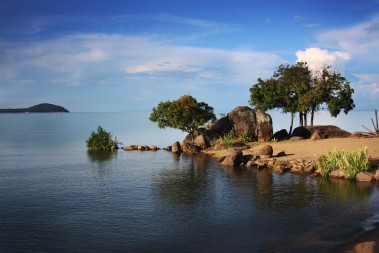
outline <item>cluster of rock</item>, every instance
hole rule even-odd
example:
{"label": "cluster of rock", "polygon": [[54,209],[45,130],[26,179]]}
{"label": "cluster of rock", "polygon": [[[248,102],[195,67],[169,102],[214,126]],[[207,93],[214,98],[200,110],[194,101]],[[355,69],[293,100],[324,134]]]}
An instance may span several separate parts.
{"label": "cluster of rock", "polygon": [[313,160],[304,160],[300,159],[288,161],[280,161],[275,159],[286,155],[284,151],[280,152],[273,158],[273,149],[271,145],[265,145],[255,152],[255,154],[250,154],[244,155],[241,149],[230,149],[225,156],[220,157],[219,160],[223,166],[236,166],[251,167],[255,167],[259,169],[271,169],[275,172],[280,173],[284,173],[288,171],[295,173],[307,173],[311,174],[315,172],[316,168],[316,162]]}
{"label": "cluster of rock", "polygon": [[216,140],[223,137],[226,134],[233,130],[235,137],[237,137],[244,133],[250,135],[253,141],[268,141],[271,139],[273,131],[271,116],[268,114],[259,110],[255,110],[246,106],[238,106],[224,117],[221,118],[214,123],[209,124],[203,128],[200,128],[192,133],[187,135],[180,147],[176,152],[197,153],[204,149],[209,148],[211,140]]}
{"label": "cluster of rock", "polygon": [[144,145],[133,145],[129,146],[126,146],[122,148],[123,150],[128,151],[132,151],[136,150],[141,151],[156,151],[160,149],[160,148],[154,145],[150,146]]}
{"label": "cluster of rock", "polygon": [[[287,155],[283,152],[280,152],[273,158],[273,150],[271,145],[265,145],[255,152],[257,153],[244,155],[241,148],[237,148],[229,149],[226,154],[218,159],[223,166],[230,166],[253,167],[259,169],[269,169],[276,173],[281,174],[288,172],[299,174],[305,173],[314,176],[320,175],[320,170],[316,169],[316,160],[308,160],[300,159],[285,161],[277,160],[277,158]],[[361,172],[356,175],[355,180],[358,181],[364,181],[368,182],[375,181],[379,182],[379,168],[374,172]],[[333,178],[347,178],[344,170],[340,169],[336,169],[331,172],[329,176]]]}
{"label": "cluster of rock", "polygon": [[351,136],[351,133],[332,125],[324,125],[322,126],[316,126],[298,127],[294,129],[290,135],[287,130],[283,129],[273,134],[272,139],[278,141],[289,140],[299,140],[306,139],[317,140],[331,138],[346,138]]}

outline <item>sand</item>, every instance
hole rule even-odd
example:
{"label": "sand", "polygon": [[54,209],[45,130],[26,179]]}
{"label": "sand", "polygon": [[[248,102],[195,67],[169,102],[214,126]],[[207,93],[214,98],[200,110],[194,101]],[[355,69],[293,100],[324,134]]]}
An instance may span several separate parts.
{"label": "sand", "polygon": [[[352,151],[357,148],[365,147],[367,146],[370,157],[375,160],[379,160],[379,138],[334,138],[330,139],[326,139],[314,141],[310,140],[304,140],[288,141],[264,143],[253,143],[249,146],[252,148],[244,150],[244,154],[254,154],[261,146],[269,144],[273,147],[273,155],[276,155],[283,150],[286,154],[286,156],[275,158],[278,160],[287,160],[306,159],[317,160],[320,156],[328,153],[332,148],[343,149],[347,151]],[[225,150],[214,151],[210,149],[204,152],[219,157],[220,157],[225,155],[227,151]]]}

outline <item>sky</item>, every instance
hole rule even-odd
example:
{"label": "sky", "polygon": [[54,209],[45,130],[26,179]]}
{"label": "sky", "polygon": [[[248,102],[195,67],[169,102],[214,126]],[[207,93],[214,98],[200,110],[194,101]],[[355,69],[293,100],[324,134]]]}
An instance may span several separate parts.
{"label": "sky", "polygon": [[294,64],[298,61],[305,61],[313,70],[325,65],[330,65],[348,79],[355,91],[353,96],[356,106],[355,110],[371,110],[379,108],[379,0],[290,0],[286,1],[218,0],[67,0],[63,1],[41,0],[0,0],[0,108],[22,108],[45,102],[63,106],[72,112],[116,112],[132,110],[149,111],[161,101],[174,100],[184,95],[192,95],[199,102],[206,102],[218,112],[228,112],[240,105],[249,105],[250,87],[256,83],[258,78],[269,78],[280,64]]}

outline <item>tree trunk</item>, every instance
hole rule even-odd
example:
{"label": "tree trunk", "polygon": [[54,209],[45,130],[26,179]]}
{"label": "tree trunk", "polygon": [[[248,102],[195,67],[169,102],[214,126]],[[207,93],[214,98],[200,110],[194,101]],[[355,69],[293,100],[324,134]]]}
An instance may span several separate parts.
{"label": "tree trunk", "polygon": [[307,113],[306,111],[303,115],[304,119],[304,126],[307,127]]}
{"label": "tree trunk", "polygon": [[291,111],[291,120],[289,134],[291,137],[293,127],[294,115],[293,111],[292,113]]}
{"label": "tree trunk", "polygon": [[303,127],[304,124],[303,119],[303,113],[301,112],[299,112],[299,126],[302,127]]}

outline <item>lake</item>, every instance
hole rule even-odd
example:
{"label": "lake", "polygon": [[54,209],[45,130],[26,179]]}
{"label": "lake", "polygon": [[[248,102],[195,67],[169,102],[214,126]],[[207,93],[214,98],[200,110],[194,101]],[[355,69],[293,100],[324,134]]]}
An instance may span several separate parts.
{"label": "lake", "polygon": [[[277,175],[264,170],[222,167],[214,158],[202,155],[176,155],[162,150],[155,152],[127,152],[122,150],[112,153],[87,153],[85,139],[100,125],[112,133],[125,145],[137,144],[164,147],[184,138],[185,134],[173,129],[162,130],[148,120],[148,113],[140,112],[122,113],[14,114],[0,114],[0,252],[323,252],[338,242],[352,237],[361,231],[372,228],[372,224],[379,221],[379,193],[377,184],[361,184],[345,181],[336,181],[293,174]],[[362,131],[360,124],[370,127],[372,112],[354,112],[333,122],[321,111],[315,123],[325,121],[350,131]],[[290,117],[273,111],[274,129],[288,128]]]}

